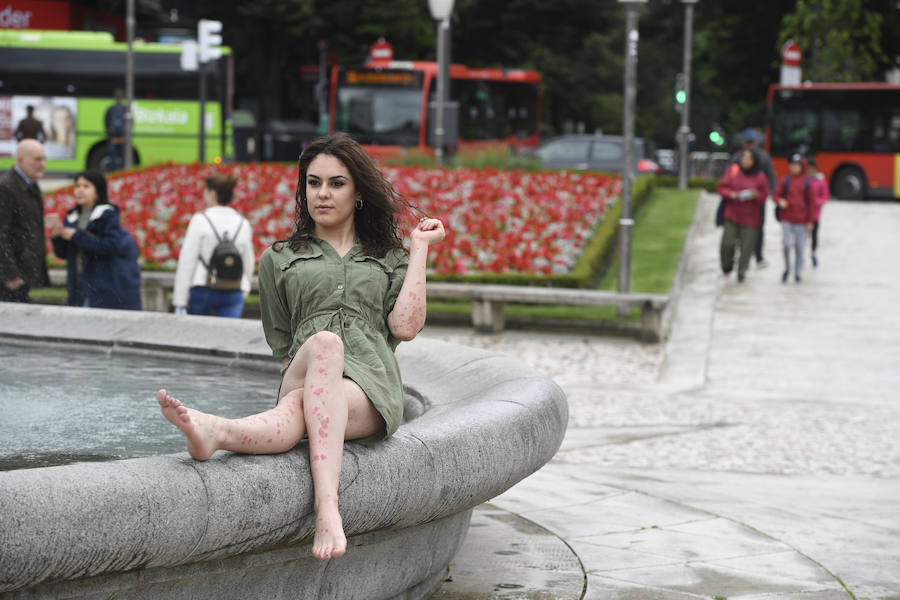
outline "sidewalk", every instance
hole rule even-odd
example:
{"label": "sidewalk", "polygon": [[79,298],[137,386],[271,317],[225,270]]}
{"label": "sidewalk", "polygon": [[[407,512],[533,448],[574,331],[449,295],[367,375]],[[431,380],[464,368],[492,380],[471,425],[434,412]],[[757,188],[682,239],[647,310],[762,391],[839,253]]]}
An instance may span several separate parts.
{"label": "sidewalk", "polygon": [[767,269],[750,271],[745,284],[723,280],[718,270],[719,229],[712,226],[717,197],[702,195],[695,232],[688,244],[684,274],[670,338],[663,347],[622,340],[509,331],[496,336],[480,336],[461,330],[428,327],[423,334],[509,353],[554,378],[568,392],[571,423],[561,450],[545,468],[475,511],[469,536],[437,598],[756,599],[900,599],[900,393],[900,314],[897,310],[900,204],[829,202],[822,218],[819,269],[806,268],[803,284],[781,284],[781,230],[770,214],[766,229]]}

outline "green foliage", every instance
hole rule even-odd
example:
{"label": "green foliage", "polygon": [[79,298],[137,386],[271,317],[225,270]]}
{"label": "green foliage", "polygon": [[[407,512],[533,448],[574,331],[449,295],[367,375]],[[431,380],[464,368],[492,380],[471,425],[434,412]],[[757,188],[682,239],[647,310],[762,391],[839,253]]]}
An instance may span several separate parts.
{"label": "green foliage", "polygon": [[883,15],[868,8],[871,3],[864,0],[797,0],[795,11],[784,16],[781,23],[780,42],[792,39],[803,49],[803,79],[827,82],[846,81],[863,81],[875,79],[889,61],[882,49],[882,29],[884,21]]}
{"label": "green foliage", "polygon": [[[718,187],[718,180],[707,178],[694,177],[687,180],[687,187],[690,189],[702,189],[708,192],[714,193]],[[678,177],[674,175],[658,175],[656,179],[656,188],[676,188],[678,185]]]}

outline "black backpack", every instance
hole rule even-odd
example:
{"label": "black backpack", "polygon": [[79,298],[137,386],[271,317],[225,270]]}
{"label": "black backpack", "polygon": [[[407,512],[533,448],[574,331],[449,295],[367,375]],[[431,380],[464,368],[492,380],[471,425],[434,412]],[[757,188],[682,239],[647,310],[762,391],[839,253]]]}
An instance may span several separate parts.
{"label": "black backpack", "polygon": [[235,290],[240,289],[243,275],[243,263],[239,249],[234,243],[244,221],[242,217],[233,237],[229,239],[226,232],[224,236],[220,236],[206,213],[202,213],[207,220],[216,236],[218,242],[213,251],[208,263],[200,257],[201,262],[208,271],[206,285],[215,290]]}

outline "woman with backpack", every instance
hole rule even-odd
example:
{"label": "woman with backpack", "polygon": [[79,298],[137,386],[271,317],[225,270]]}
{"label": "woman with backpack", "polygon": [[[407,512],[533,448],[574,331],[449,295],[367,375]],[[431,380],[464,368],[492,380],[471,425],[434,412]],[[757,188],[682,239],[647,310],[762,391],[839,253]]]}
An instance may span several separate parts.
{"label": "woman with backpack", "polygon": [[426,316],[426,270],[429,248],[444,239],[445,231],[440,219],[424,217],[410,231],[408,251],[404,246],[400,228],[402,211],[409,207],[357,142],[343,133],[310,142],[300,157],[294,229],[288,239],[277,242],[261,256],[259,275],[261,318],[266,340],[284,366],[277,404],[272,410],[241,419],[227,419],[190,409],[161,389],[156,395],[164,416],[185,434],[189,454],[196,460],[207,460],[217,449],[258,455],[286,452],[306,438],[314,492],[315,528],[312,555],[324,560],[343,555],[348,547],[337,500],[345,440],[366,439],[374,443],[395,433],[403,417],[404,394],[399,368],[394,351],[399,342],[413,340],[424,325]]}
{"label": "woman with backpack", "polygon": [[173,295],[173,305],[175,314],[210,315],[238,318],[243,314],[244,300],[251,290],[250,277],[253,273],[255,261],[251,225],[240,213],[228,206],[232,201],[237,179],[230,175],[216,174],[206,178],[204,193],[205,210],[192,216],[182,245],[177,263]]}
{"label": "woman with backpack", "polygon": [[106,180],[101,172],[88,170],[75,176],[75,207],[69,210],[62,221],[55,215],[49,216],[48,220],[53,250],[57,257],[66,260],[67,276],[68,304],[72,306],[136,310],[141,310],[141,274],[138,262],[138,247],[134,238],[120,223],[118,207],[109,203]]}
{"label": "woman with backpack", "polygon": [[760,210],[765,204],[769,189],[767,177],[761,168],[759,158],[755,150],[746,147],[742,152],[738,161],[729,165],[719,182],[718,191],[725,204],[723,212],[723,231],[720,247],[720,259],[723,276],[728,277],[734,266],[734,256],[737,247],[739,253],[737,278],[739,282],[743,282],[755,248],[758,231],[761,221]]}

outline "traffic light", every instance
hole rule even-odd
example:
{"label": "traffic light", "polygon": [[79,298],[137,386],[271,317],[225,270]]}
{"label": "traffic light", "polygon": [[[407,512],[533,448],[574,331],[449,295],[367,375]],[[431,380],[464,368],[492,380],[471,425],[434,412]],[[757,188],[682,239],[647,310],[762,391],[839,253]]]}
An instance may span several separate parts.
{"label": "traffic light", "polygon": [[675,107],[678,112],[682,111],[687,100],[686,79],[684,73],[680,72],[676,74],[675,89]]}
{"label": "traffic light", "polygon": [[222,45],[222,37],[220,33],[222,29],[222,22],[220,21],[201,19],[198,23],[198,42],[199,62],[206,63],[221,57],[222,51],[217,47]]}
{"label": "traffic light", "polygon": [[725,138],[721,129],[719,126],[714,126],[709,134],[709,139],[712,144],[716,146],[723,146],[725,143]]}

